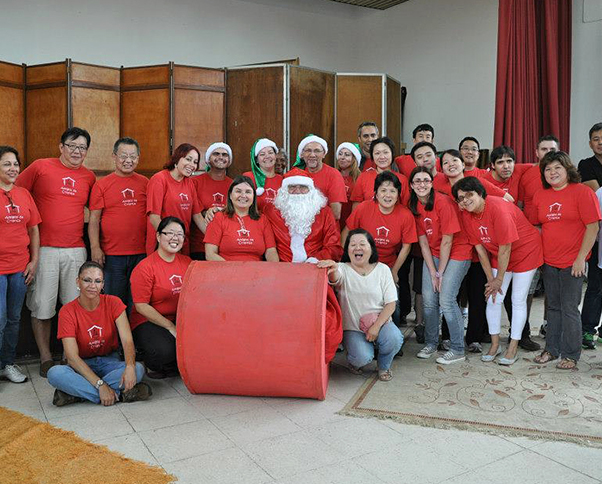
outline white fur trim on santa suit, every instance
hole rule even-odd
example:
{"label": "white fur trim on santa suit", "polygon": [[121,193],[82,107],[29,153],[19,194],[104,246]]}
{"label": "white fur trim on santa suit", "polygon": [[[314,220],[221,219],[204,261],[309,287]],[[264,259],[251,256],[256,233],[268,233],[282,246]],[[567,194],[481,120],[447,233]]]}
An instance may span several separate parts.
{"label": "white fur trim on santa suit", "polygon": [[358,164],[361,162],[361,158],[362,158],[361,154],[357,147],[353,144],[349,142],[344,142],[339,145],[336,151],[336,157],[338,158],[339,154],[342,149],[348,149],[353,155],[356,159]]}
{"label": "white fur trim on santa suit", "polygon": [[255,146],[255,152],[254,154],[256,158],[257,156],[262,149],[266,147],[272,147],[277,155],[278,151],[279,152],[277,145],[272,140],[265,138],[261,138],[263,139],[258,140]]}
{"label": "white fur trim on santa suit", "polygon": [[313,135],[309,136],[308,136],[302,140],[299,144],[297,153],[300,157],[303,150],[306,146],[306,145],[310,143],[315,142],[319,143],[324,149],[326,155],[328,152],[328,146],[326,141],[322,138],[318,136]]}
{"label": "white fur trim on santa suit", "polygon": [[231,147],[227,144],[222,142],[217,142],[212,144],[208,147],[208,148],[205,154],[205,158],[206,162],[210,162],[209,161],[210,156],[216,149],[221,148],[225,149],[228,153],[230,158],[230,163],[232,163],[233,159],[232,151]]}
{"label": "white fur trim on santa suit", "polygon": [[315,188],[313,179],[307,176],[298,175],[300,176],[292,176],[284,178],[282,183],[282,187],[285,188],[291,185],[301,185],[310,187]]}

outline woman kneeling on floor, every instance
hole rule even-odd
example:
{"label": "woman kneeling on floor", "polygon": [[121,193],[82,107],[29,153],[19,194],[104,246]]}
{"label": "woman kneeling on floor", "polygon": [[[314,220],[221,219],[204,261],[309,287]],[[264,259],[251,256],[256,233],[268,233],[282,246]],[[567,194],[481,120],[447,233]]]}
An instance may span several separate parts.
{"label": "woman kneeling on floor", "polygon": [[[48,372],[48,381],[55,389],[53,402],[57,407],[86,400],[107,406],[112,405],[118,401],[130,402],[148,399],[152,392],[151,388],[141,381],[144,374],[144,367],[135,361],[135,350],[129,323],[125,312],[126,307],[120,299],[114,296],[101,294],[104,281],[103,269],[96,262],[85,262],[80,268],[76,282],[80,296],[59,311],[58,332],[57,336],[62,342],[68,365],[54,366]],[[126,361],[121,361],[117,353],[120,339]]]}
{"label": "woman kneeling on floor", "polygon": [[378,255],[373,237],[364,229],[351,230],[346,240],[341,264],[330,260],[319,261],[318,267],[329,269],[328,274],[330,282],[336,287],[343,316],[343,342],[346,349],[350,369],[353,373],[362,374],[362,368],[374,359],[375,346],[378,350],[378,373],[380,381],[389,381],[393,377],[390,368],[394,357],[400,349],[403,342],[403,336],[391,319],[397,300],[397,291],[392,274],[387,265],[378,262]]}

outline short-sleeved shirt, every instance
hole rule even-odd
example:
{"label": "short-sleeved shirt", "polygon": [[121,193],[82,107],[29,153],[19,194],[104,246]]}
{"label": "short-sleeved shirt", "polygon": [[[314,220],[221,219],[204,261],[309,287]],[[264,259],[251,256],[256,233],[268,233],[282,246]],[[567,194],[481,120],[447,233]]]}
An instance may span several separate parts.
{"label": "short-sleeved shirt", "polygon": [[398,203],[390,214],[383,214],[379,208],[378,201],[368,200],[361,203],[351,214],[347,220],[347,227],[351,230],[358,228],[362,228],[368,231],[374,238],[380,262],[392,267],[395,263],[403,243],[413,244],[418,241],[415,221],[411,212],[406,208]]}
{"label": "short-sleeved shirt", "polygon": [[[448,178],[442,174],[437,174],[433,183],[433,187],[438,191],[453,198],[452,190],[452,186]],[[485,176],[477,173],[475,176],[482,184],[488,196],[492,196],[503,197],[506,193],[503,189],[494,185],[487,180],[483,178]],[[465,177],[473,176],[471,171],[468,176],[465,171]]]}
{"label": "short-sleeved shirt", "polygon": [[[262,212],[266,204],[273,204],[277,194],[282,184],[283,179],[282,175],[277,174],[271,178],[266,177],[264,185],[264,192],[261,196],[257,196],[257,206],[259,211]],[[242,175],[249,177],[256,184],[255,178],[252,172],[246,172]]]}
{"label": "short-sleeved shirt", "polygon": [[219,212],[209,224],[205,237],[205,243],[217,246],[219,255],[228,261],[261,261],[268,248],[275,248],[274,235],[270,223],[263,214],[258,220],[253,220],[248,216],[240,217],[235,214],[230,218],[223,212]]}
{"label": "short-sleeved shirt", "polygon": [[537,211],[538,221],[542,226],[542,235],[544,251],[545,264],[562,269],[572,266],[580,250],[587,225],[601,220],[600,209],[595,193],[588,187],[579,183],[570,183],[562,190],[544,189],[536,193],[533,203]]}
{"label": "short-sleeved shirt", "polygon": [[[350,198],[351,202],[360,202],[373,199],[374,195],[374,182],[379,173],[374,169],[369,169],[361,174],[357,179]],[[407,206],[410,196],[408,180],[402,173],[392,172],[400,180],[401,186],[400,200],[403,206]]]}
{"label": "short-sleeved shirt", "polygon": [[33,197],[42,219],[39,229],[41,246],[70,248],[84,247],[83,235],[84,223],[84,208],[88,202],[90,192],[96,180],[95,175],[84,166],[74,169],[66,167],[58,158],[37,159],[19,175],[16,184],[27,189]]}
{"label": "short-sleeved shirt", "polygon": [[94,310],[89,311],[82,307],[78,298],[62,307],[59,313],[57,339],[70,338],[75,338],[78,346],[79,356],[83,358],[88,358],[107,355],[118,349],[119,344],[117,327],[115,321],[126,309],[125,304],[116,296],[100,294],[100,303]]}
{"label": "short-sleeved shirt", "polygon": [[41,223],[41,218],[35,203],[29,191],[21,187],[15,186],[8,192],[0,189],[0,234],[0,274],[11,274],[23,271],[31,259],[29,249],[30,241],[28,229]]}
{"label": "short-sleeved shirt", "polygon": [[582,182],[594,180],[602,187],[602,163],[594,156],[581,160],[578,165],[578,170],[581,176]]}
{"label": "short-sleeved shirt", "polygon": [[456,203],[452,201],[449,197],[440,193],[435,193],[433,209],[427,212],[425,206],[419,201],[417,205],[417,210],[420,215],[416,217],[416,221],[418,236],[423,235],[427,238],[432,255],[436,257],[440,257],[440,248],[443,235],[453,235],[452,246],[450,254],[450,259],[464,261],[472,258],[473,248],[466,235],[461,229],[459,218],[459,211]]}
{"label": "short-sleeved shirt", "polygon": [[[158,215],[162,218],[169,216],[174,216],[180,218],[185,225],[187,238],[189,238],[192,215],[202,212],[199,203],[194,183],[190,178],[185,177],[179,181],[175,180],[171,175],[169,171],[165,169],[155,174],[150,180],[147,187],[147,215],[154,214]],[[156,249],[156,231],[149,221],[147,227],[146,251],[148,255]],[[186,254],[189,250],[189,241],[186,239],[182,252]]]}
{"label": "short-sleeved shirt", "polygon": [[328,199],[328,204],[337,203],[343,203],[347,201],[347,197],[344,180],[340,172],[334,168],[324,163],[318,172],[313,173],[306,169],[308,176],[313,179],[315,187]]}
{"label": "short-sleeved shirt", "polygon": [[385,264],[378,262],[372,271],[366,276],[362,276],[353,269],[349,263],[339,263],[337,267],[340,275],[339,279],[335,284],[338,299],[341,307],[343,323],[343,330],[360,331],[359,321],[362,316],[373,313],[380,313],[386,304],[397,301],[397,290],[390,270]]}
{"label": "short-sleeved shirt", "polygon": [[[181,254],[177,254],[172,262],[163,261],[158,252],[154,252],[138,264],[133,271],[130,280],[133,303],[147,303],[155,309],[163,316],[174,323],[176,319],[176,312],[185,273],[191,262],[190,258]],[[131,314],[130,323],[132,330],[142,323],[146,321],[145,317],[138,313],[134,307]]]}
{"label": "short-sleeved shirt", "polygon": [[517,204],[519,197],[519,186],[522,176],[533,166],[530,164],[516,164],[515,162],[514,172],[507,180],[499,181],[494,178],[492,171],[487,171],[483,178],[495,186],[503,190],[511,195]]}
{"label": "short-sleeved shirt", "polygon": [[[232,179],[226,176],[224,180],[213,180],[208,172],[198,176],[192,177],[198,198],[201,211],[205,211],[212,207],[223,208],[227,205],[227,196]],[[193,224],[191,230],[191,236],[190,251],[193,253],[204,252],[204,234]]]}
{"label": "short-sleeved shirt", "polygon": [[511,254],[507,272],[524,272],[538,268],[543,264],[543,250],[541,236],[537,229],[527,221],[522,212],[517,206],[499,197],[487,196],[484,211],[479,214],[462,211],[462,224],[468,235],[470,242],[474,245],[482,245],[490,254],[492,267],[497,268],[499,246],[511,244]]}
{"label": "short-sleeved shirt", "polygon": [[518,199],[523,202],[523,211],[526,217],[533,225],[539,225],[537,210],[533,203],[533,200],[536,193],[544,189],[541,177],[540,165],[536,164],[531,166],[523,175],[520,180],[519,187],[519,194]]}
{"label": "short-sleeved shirt", "polygon": [[[412,171],[417,166],[413,158],[409,154],[405,154],[395,158],[394,162],[397,166],[400,172],[409,180]],[[439,156],[436,159],[436,171],[441,173],[441,166]]]}
{"label": "short-sleeved shirt", "polygon": [[147,190],[148,178],[135,173],[125,177],[113,173],[97,181],[92,190],[90,197],[90,210],[102,210],[100,222],[100,241],[102,250],[108,255],[125,255],[144,254],[147,224],[146,215]]}

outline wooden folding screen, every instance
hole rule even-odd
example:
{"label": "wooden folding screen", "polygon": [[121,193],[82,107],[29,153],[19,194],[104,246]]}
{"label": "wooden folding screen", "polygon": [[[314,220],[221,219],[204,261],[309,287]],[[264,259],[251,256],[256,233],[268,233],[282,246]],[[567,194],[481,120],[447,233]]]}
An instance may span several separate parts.
{"label": "wooden folding screen", "polygon": [[198,147],[203,157],[208,146],[214,142],[224,140],[225,70],[178,65],[170,63],[163,65],[122,68],[121,81],[121,135],[135,138],[141,145],[141,155],[138,172],[148,175],[158,172],[168,160],[172,150],[182,143],[190,143]]}
{"label": "wooden folding screen", "polygon": [[23,161],[25,158],[25,132],[24,127],[25,113],[24,90],[25,66],[3,62],[0,62],[0,106],[2,106],[2,114],[0,117],[0,133],[2,133],[0,144],[12,146],[18,150]]}
{"label": "wooden folding screen", "polygon": [[384,74],[371,74],[337,73],[336,80],[336,143],[339,144],[345,141],[357,142],[357,126],[365,121],[372,121],[376,123],[382,136],[387,136],[392,139],[398,149],[402,149],[402,89],[399,82],[391,77]]}
{"label": "wooden folding screen", "polygon": [[331,149],[325,161],[331,164],[334,139],[334,115],[335,77],[333,73],[287,64],[232,68],[227,70],[227,93],[226,114],[227,126],[226,137],[234,152],[234,163],[230,171],[234,176],[250,169],[250,150],[255,140],[260,137],[268,137],[289,153],[292,166],[298,144],[308,133],[316,134],[326,139]]}

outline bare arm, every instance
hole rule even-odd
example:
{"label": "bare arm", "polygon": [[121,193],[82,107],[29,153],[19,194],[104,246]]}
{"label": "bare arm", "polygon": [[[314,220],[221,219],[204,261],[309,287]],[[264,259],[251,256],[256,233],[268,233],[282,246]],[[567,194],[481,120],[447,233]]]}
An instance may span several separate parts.
{"label": "bare arm", "polygon": [[342,204],[339,202],[334,202],[330,204],[330,206],[332,211],[335,219],[338,220],[340,219],[341,215]]}
{"label": "bare arm", "polygon": [[176,335],[176,328],[173,322],[166,318],[162,315],[154,308],[150,304],[146,303],[134,303],[136,311],[144,317],[150,322],[166,329],[175,337]]}
{"label": "bare arm", "polygon": [[341,232],[341,246],[345,247],[344,246],[350,230],[349,229],[346,225]]}
{"label": "bare arm", "polygon": [[429,271],[434,291],[437,292],[439,291],[439,273],[435,265],[430,248],[426,235],[419,235],[419,243],[423,257]]}
{"label": "bare arm", "polygon": [[502,197],[506,200],[512,203],[514,203],[515,199],[508,193],[507,193]]}
{"label": "bare arm", "polygon": [[394,264],[391,270],[395,284],[397,285],[399,280],[398,276],[398,272],[401,267],[406,260],[411,250],[412,244],[406,243],[402,243],[402,247]]}
{"label": "bare arm", "polygon": [[381,328],[389,319],[393,315],[396,305],[395,301],[386,304],[375,322],[370,328],[366,334],[366,341],[375,341],[377,338]]}
{"label": "bare arm", "polygon": [[156,231],[161,221],[161,219],[160,215],[152,213],[151,213],[147,216],[149,217],[149,221],[155,230]]}
{"label": "bare arm", "polygon": [[443,275],[449,261],[452,246],[453,242],[453,234],[443,234],[440,247],[440,252],[438,272]]}
{"label": "bare arm", "polygon": [[90,241],[92,261],[96,262],[102,266],[104,266],[105,259],[105,255],[100,245],[100,221],[102,214],[102,209],[90,211],[88,226],[88,233]]}
{"label": "bare arm", "polygon": [[580,277],[585,275],[585,260],[592,248],[596,240],[599,229],[599,222],[594,222],[586,225],[586,229],[579,252],[572,266],[571,275],[574,277]]}
{"label": "bare arm", "polygon": [[279,258],[278,253],[275,247],[271,247],[266,250],[265,255],[266,261],[271,262],[279,262]]}
{"label": "bare arm", "polygon": [[219,255],[219,248],[218,246],[213,244],[205,243],[205,256],[207,261],[226,261],[223,257]]}
{"label": "bare arm", "polygon": [[192,215],[192,219],[201,232],[204,233],[206,232],[207,224],[207,222],[205,218],[201,213],[197,213]]}
{"label": "bare arm", "polygon": [[39,251],[40,243],[39,230],[38,225],[36,225],[28,228],[28,232],[30,241],[29,249],[30,253],[30,260],[25,269],[24,274],[25,278],[25,282],[27,285],[31,283],[36,273],[39,260]]}
{"label": "bare arm", "polygon": [[600,186],[597,181],[598,180],[591,180],[583,182],[583,185],[585,185],[591,188],[592,190],[597,191],[600,187]]}
{"label": "bare arm", "polygon": [[121,379],[121,386],[125,392],[129,390],[136,384],[135,357],[135,348],[129,322],[124,310],[119,317],[115,321],[123,349],[126,366]]}
{"label": "bare arm", "polygon": [[331,260],[320,260],[317,264],[317,268],[324,268],[328,269],[328,276],[330,283],[335,284],[340,278],[340,273],[338,270],[338,265],[335,261]]}

